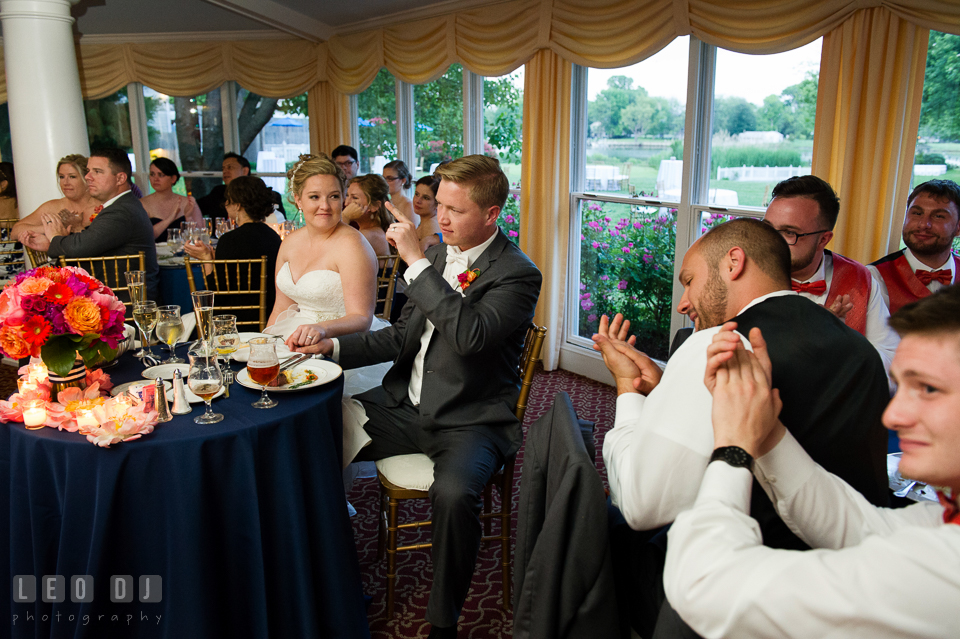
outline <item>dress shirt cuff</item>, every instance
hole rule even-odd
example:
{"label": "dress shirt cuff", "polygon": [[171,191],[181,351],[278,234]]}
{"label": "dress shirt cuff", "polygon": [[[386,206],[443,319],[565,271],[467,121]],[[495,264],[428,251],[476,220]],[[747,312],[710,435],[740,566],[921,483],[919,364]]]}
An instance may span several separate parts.
{"label": "dress shirt cuff", "polygon": [[331,354],[331,359],[335,362],[339,362],[340,349],[339,338],[331,338],[333,346],[333,350]]}
{"label": "dress shirt cuff", "polygon": [[614,428],[623,421],[633,420],[642,412],[646,397],[639,393],[623,393],[617,397],[616,404],[616,414]]}
{"label": "dress shirt cuff", "polygon": [[772,491],[780,499],[784,499],[796,494],[815,472],[818,466],[796,440],[788,430],[779,443],[769,453],[755,460],[754,471],[758,480]]}
{"label": "dress shirt cuff", "polygon": [[721,460],[709,463],[703,477],[695,505],[718,502],[749,515],[749,509],[753,476],[748,469],[732,466]]}
{"label": "dress shirt cuff", "polygon": [[404,276],[404,278],[408,284],[412,283],[415,278],[432,265],[428,258],[422,258],[408,266]]}

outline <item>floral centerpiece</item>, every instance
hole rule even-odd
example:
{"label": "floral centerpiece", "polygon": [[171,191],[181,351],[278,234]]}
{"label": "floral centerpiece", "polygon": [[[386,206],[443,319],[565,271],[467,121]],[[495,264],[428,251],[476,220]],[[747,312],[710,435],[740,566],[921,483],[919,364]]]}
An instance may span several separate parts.
{"label": "floral centerpiece", "polygon": [[124,305],[109,288],[81,268],[42,266],[21,274],[0,293],[0,352],[11,358],[40,357],[51,373],[64,377],[71,372],[79,354],[87,368],[115,358],[118,344],[124,339]]}

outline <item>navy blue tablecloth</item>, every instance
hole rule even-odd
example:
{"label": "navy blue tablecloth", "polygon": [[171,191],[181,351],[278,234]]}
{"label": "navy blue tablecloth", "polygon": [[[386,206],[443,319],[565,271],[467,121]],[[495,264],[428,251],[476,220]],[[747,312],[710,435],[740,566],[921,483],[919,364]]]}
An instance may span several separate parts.
{"label": "navy blue tablecloth", "polygon": [[[347,514],[341,474],[341,379],[318,388],[296,393],[274,393],[280,405],[267,411],[251,408],[259,393],[233,384],[230,397],[213,400],[214,409],[227,417],[220,424],[198,425],[191,420],[203,409],[198,403],[190,415],[177,417],[142,438],[103,449],[90,444],[81,435],[53,430],[28,431],[19,424],[0,425],[0,476],[7,485],[0,492],[0,508],[10,513],[9,525],[0,525],[0,574],[8,575],[0,592],[0,611],[9,612],[0,626],[0,636],[27,637],[369,637],[352,529]],[[42,603],[39,593],[42,575],[63,575],[68,589],[72,575],[94,575],[93,603]],[[110,575],[154,575],[162,577],[162,602],[141,603],[135,590],[132,603],[111,603],[109,588]],[[38,587],[36,604],[13,603],[11,587],[15,575],[35,575]],[[109,371],[117,383],[139,377],[140,364],[127,355],[122,363]]]}
{"label": "navy blue tablecloth", "polygon": [[[178,305],[181,309],[181,314],[185,314],[193,310],[188,280],[184,264],[176,265],[160,265],[159,292],[160,300],[157,304],[166,305]],[[194,264],[193,268],[195,281],[199,288],[203,288],[202,268]]]}

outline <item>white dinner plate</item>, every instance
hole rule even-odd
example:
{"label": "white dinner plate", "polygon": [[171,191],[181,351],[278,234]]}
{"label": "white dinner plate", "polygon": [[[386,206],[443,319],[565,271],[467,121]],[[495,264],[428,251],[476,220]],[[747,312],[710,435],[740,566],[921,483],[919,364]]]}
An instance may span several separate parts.
{"label": "white dinner plate", "polygon": [[[337,379],[342,373],[342,367],[330,361],[312,359],[295,366],[290,370],[294,372],[294,383],[288,386],[267,387],[267,392],[284,392],[304,390],[322,385]],[[236,374],[236,381],[245,387],[260,391],[262,387],[251,379],[245,368]],[[311,371],[317,375],[317,379],[304,383],[307,371]]]}
{"label": "white dinner plate", "polygon": [[[151,382],[140,380],[120,384],[112,388],[110,392],[111,396],[117,397],[124,392],[129,390],[134,387],[143,386]],[[169,381],[164,381],[164,385],[165,389],[171,389],[172,387]]]}
{"label": "white dinner plate", "polygon": [[184,380],[186,382],[189,372],[189,364],[182,363],[180,364],[163,364],[151,367],[146,369],[142,372],[142,376],[146,379],[153,379],[160,377],[165,380],[172,380],[176,370],[180,370]]}

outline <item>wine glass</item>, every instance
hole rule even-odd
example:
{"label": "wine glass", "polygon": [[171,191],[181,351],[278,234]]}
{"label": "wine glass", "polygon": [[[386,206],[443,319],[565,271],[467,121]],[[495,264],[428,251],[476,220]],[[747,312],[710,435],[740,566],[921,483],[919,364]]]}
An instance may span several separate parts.
{"label": "wine glass", "polygon": [[197,320],[197,325],[198,337],[201,342],[212,338],[211,323],[213,311],[214,297],[214,291],[204,290],[192,292],[191,296]]}
{"label": "wine glass", "polygon": [[[145,300],[146,290],[145,275],[145,271],[129,271],[124,273],[128,291],[132,306]],[[133,354],[138,358],[143,358],[144,350],[141,346],[141,350]]]}
{"label": "wine glass", "polygon": [[168,228],[167,233],[167,242],[172,254],[175,255],[182,249],[182,230],[178,228]]}
{"label": "wine glass", "polygon": [[180,307],[177,305],[158,306],[159,318],[156,328],[156,336],[170,348],[170,357],[161,363],[167,364],[183,363],[183,359],[176,357],[175,352],[175,345],[184,332],[184,328],[180,314]]}
{"label": "wine glass", "polygon": [[274,337],[261,337],[248,340],[250,351],[246,368],[251,379],[262,387],[262,397],[251,405],[256,408],[266,409],[276,406],[277,402],[267,396],[266,386],[277,377],[279,370],[279,361],[276,351],[276,342]]}
{"label": "wine glass", "polygon": [[218,315],[213,318],[213,333],[214,345],[219,355],[223,357],[224,365],[224,372],[226,375],[230,355],[236,351],[240,341],[239,335],[236,324],[236,315]]}
{"label": "wine glass", "polygon": [[191,363],[188,375],[188,386],[192,392],[203,399],[206,405],[205,413],[193,419],[196,424],[210,424],[219,422],[224,419],[224,415],[212,412],[211,403],[212,397],[219,392],[223,385],[223,376],[217,361],[217,352],[204,341],[199,348],[190,352]]}
{"label": "wine glass", "polygon": [[142,335],[140,357],[143,358],[153,358],[153,354],[150,345],[150,335],[157,323],[158,319],[158,308],[155,301],[146,300],[139,303],[135,303],[133,309],[133,318],[135,322],[140,330]]}

